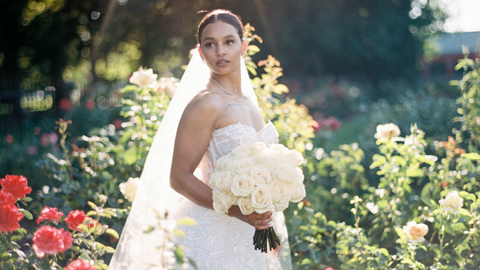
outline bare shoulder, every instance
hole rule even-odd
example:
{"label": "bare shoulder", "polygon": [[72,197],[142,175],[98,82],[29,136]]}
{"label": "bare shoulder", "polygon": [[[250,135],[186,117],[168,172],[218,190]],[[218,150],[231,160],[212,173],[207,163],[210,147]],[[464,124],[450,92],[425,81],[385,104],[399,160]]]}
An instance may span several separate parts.
{"label": "bare shoulder", "polygon": [[218,116],[222,109],[221,105],[223,102],[219,95],[208,90],[204,90],[200,92],[190,101],[185,110],[185,113],[191,113],[205,115],[203,114],[208,114],[212,116]]}
{"label": "bare shoulder", "polygon": [[222,111],[222,106],[221,108],[222,100],[219,95],[208,90],[203,90],[196,95],[189,103],[185,109],[184,113],[182,117],[184,121],[186,120],[195,121],[195,122],[209,125],[213,127],[215,123]]}

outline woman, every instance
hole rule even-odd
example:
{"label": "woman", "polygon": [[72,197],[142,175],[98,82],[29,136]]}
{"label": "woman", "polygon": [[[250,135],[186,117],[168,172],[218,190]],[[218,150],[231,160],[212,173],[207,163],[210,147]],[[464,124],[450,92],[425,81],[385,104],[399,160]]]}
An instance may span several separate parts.
{"label": "woman", "polygon": [[[145,184],[138,191],[128,220],[109,269],[139,269],[142,264],[154,264],[159,255],[155,253],[155,247],[160,240],[142,233],[142,223],[152,224],[153,209],[159,213],[167,210],[169,219],[177,220],[183,217],[192,217],[197,221],[198,225],[184,228],[186,236],[182,243],[186,248],[186,256],[195,261],[198,269],[291,269],[285,224],[281,213],[274,218],[272,211],[263,214],[253,213],[249,215],[243,215],[237,206],[231,207],[227,215],[217,213],[213,210],[212,189],[208,184],[209,176],[212,171],[215,160],[228,153],[239,144],[260,141],[267,143],[278,143],[278,134],[270,121],[266,126],[263,120],[244,65],[242,56],[246,53],[247,44],[243,37],[243,29],[240,19],[230,11],[216,10],[207,14],[198,27],[197,36],[198,42],[197,51],[189,64],[174,98],[171,103],[157,135],[162,137],[156,139],[149,154],[141,179]],[[253,248],[253,237],[255,228],[261,230],[272,226],[272,220],[282,240],[283,247],[279,258],[273,254],[266,255]],[[167,185],[168,181],[175,192],[172,192]],[[174,140],[174,149],[170,148]]]}

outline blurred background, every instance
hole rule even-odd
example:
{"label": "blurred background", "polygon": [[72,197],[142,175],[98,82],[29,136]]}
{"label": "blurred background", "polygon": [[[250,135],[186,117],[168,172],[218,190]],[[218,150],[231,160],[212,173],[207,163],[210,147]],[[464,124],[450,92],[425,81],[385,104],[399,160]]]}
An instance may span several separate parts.
{"label": "blurred background", "polygon": [[462,72],[453,70],[459,58],[463,58],[462,45],[468,45],[470,57],[477,57],[480,34],[479,0],[296,0],[95,0],[4,0],[0,4],[0,174],[24,174],[33,187],[38,189],[47,182],[38,165],[48,152],[59,151],[59,136],[55,129],[55,122],[59,117],[72,120],[69,130],[72,141],[95,128],[110,124],[119,129],[119,91],[128,81],[129,76],[141,66],[151,68],[161,77],[180,77],[188,60],[189,50],[196,45],[196,27],[204,14],[198,11],[220,8],[228,9],[241,16],[244,23],[250,23],[264,42],[258,45],[260,50],[253,60],[257,62],[271,55],[280,60],[284,75],[278,80],[290,88],[287,96],[306,106],[316,122],[314,146],[332,150],[343,144],[357,142],[367,152],[376,145],[373,137],[376,125],[391,122],[396,123],[405,133],[414,122],[432,138],[445,140],[455,125],[450,119],[456,117],[458,90],[448,84],[450,80],[462,78]]}

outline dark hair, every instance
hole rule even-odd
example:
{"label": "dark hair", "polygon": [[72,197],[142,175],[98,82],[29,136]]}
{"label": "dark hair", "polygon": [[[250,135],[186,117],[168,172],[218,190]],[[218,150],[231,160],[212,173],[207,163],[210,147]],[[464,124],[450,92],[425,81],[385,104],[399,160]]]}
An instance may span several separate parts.
{"label": "dark hair", "polygon": [[241,20],[241,18],[237,15],[228,10],[218,9],[210,12],[206,14],[200,23],[197,30],[197,42],[200,43],[201,35],[205,27],[209,24],[219,21],[232,25],[237,31],[240,39],[243,39],[243,26]]}

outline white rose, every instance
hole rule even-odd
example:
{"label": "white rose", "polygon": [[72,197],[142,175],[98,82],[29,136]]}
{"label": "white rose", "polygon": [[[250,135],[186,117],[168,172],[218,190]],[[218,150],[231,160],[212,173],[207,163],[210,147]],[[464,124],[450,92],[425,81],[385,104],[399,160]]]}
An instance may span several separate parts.
{"label": "white rose", "polygon": [[140,87],[145,87],[152,86],[157,83],[156,82],[157,76],[158,75],[154,74],[152,69],[148,69],[146,70],[142,68],[144,67],[139,67],[138,71],[134,72],[132,76],[130,78],[130,83],[138,85]]}
{"label": "white rose", "polygon": [[214,210],[218,213],[223,213],[227,214],[228,210],[229,209],[231,205],[228,205],[227,199],[225,195],[215,190],[213,190],[213,197],[212,195],[213,201],[213,206]]}
{"label": "white rose", "polygon": [[396,137],[400,135],[400,131],[398,126],[394,124],[390,123],[389,124],[379,125],[378,125],[376,129],[376,134],[373,136],[377,139],[385,138],[389,138]]}
{"label": "white rose", "polygon": [[236,205],[237,203],[238,197],[234,195],[230,190],[227,194],[225,194],[224,198],[226,199],[227,205],[229,205],[230,208],[232,205]]}
{"label": "white rose", "polygon": [[422,223],[418,224],[414,221],[412,221],[407,223],[407,225],[403,227],[403,230],[406,234],[412,243],[417,243],[425,241],[424,236],[427,234],[428,230],[428,226]]}
{"label": "white rose", "polygon": [[233,159],[231,156],[227,155],[220,158],[215,161],[214,166],[217,171],[220,170],[229,170],[234,169],[234,166],[232,160]]}
{"label": "white rose", "polygon": [[231,191],[234,195],[239,196],[248,196],[254,190],[255,186],[255,184],[252,178],[247,174],[239,174],[234,177],[232,182]]}
{"label": "white rose", "polygon": [[251,149],[251,156],[255,156],[259,157],[264,155],[267,148],[266,144],[263,142],[257,142],[253,144],[250,149]]}
{"label": "white rose", "polygon": [[256,184],[261,184],[268,185],[271,183],[272,177],[269,171],[262,165],[257,164],[252,167],[250,174],[251,177],[255,183]]}
{"label": "white rose", "polygon": [[253,191],[251,195],[251,197],[252,205],[256,212],[260,214],[264,213],[268,211],[272,210],[273,205],[272,202],[272,198],[270,193],[265,186],[257,186]]}
{"label": "white rose", "polygon": [[457,191],[452,191],[443,199],[439,200],[439,202],[442,207],[442,211],[445,211],[450,212],[454,214],[459,214],[460,210],[463,205],[463,199],[458,195]]}
{"label": "white rose", "polygon": [[289,164],[295,167],[296,167],[303,163],[304,159],[300,152],[299,152],[295,150],[289,150],[282,159],[284,163]]}
{"label": "white rose", "polygon": [[275,207],[276,212],[285,210],[288,206],[289,202],[291,198],[290,192],[288,191],[288,187],[285,183],[281,182],[276,182],[272,188],[271,194],[274,207]]}
{"label": "white rose", "polygon": [[266,169],[272,173],[275,171],[279,162],[278,158],[273,155],[266,155],[262,157],[261,156],[258,160],[258,164],[259,163],[265,167]]}
{"label": "white rose", "polygon": [[252,205],[252,201],[250,196],[246,197],[242,197],[238,198],[237,203],[242,213],[242,214],[246,215],[250,214],[254,212],[254,209]]}
{"label": "white rose", "polygon": [[242,158],[235,160],[234,167],[235,165],[235,171],[240,174],[242,173],[246,173],[249,174],[254,164],[254,162],[252,158],[248,158]]}
{"label": "white rose", "polygon": [[221,171],[219,172],[214,172],[210,177],[210,183],[212,186],[217,188],[223,191],[229,191],[231,187],[233,175],[228,171]]}
{"label": "white rose", "polygon": [[284,163],[279,163],[273,175],[275,179],[277,179],[286,183],[292,183],[298,181],[302,181],[303,179],[301,178],[303,174],[301,176],[299,173],[298,168],[292,166]]}
{"label": "white rose", "polygon": [[269,146],[272,151],[276,154],[274,155],[280,155],[287,154],[289,150],[288,148],[281,144],[272,144]]}
{"label": "white rose", "polygon": [[291,197],[290,200],[292,202],[298,202],[302,200],[306,197],[306,191],[305,186],[303,183],[299,182],[295,182],[288,185],[288,189],[290,192]]}
{"label": "white rose", "polygon": [[139,178],[129,178],[126,183],[121,183],[119,186],[120,190],[126,199],[130,201],[131,202],[133,202],[140,180]]}
{"label": "white rose", "polygon": [[251,151],[250,146],[249,144],[243,144],[234,148],[231,153],[233,155],[236,157],[241,158],[246,158],[250,156],[251,155]]}

